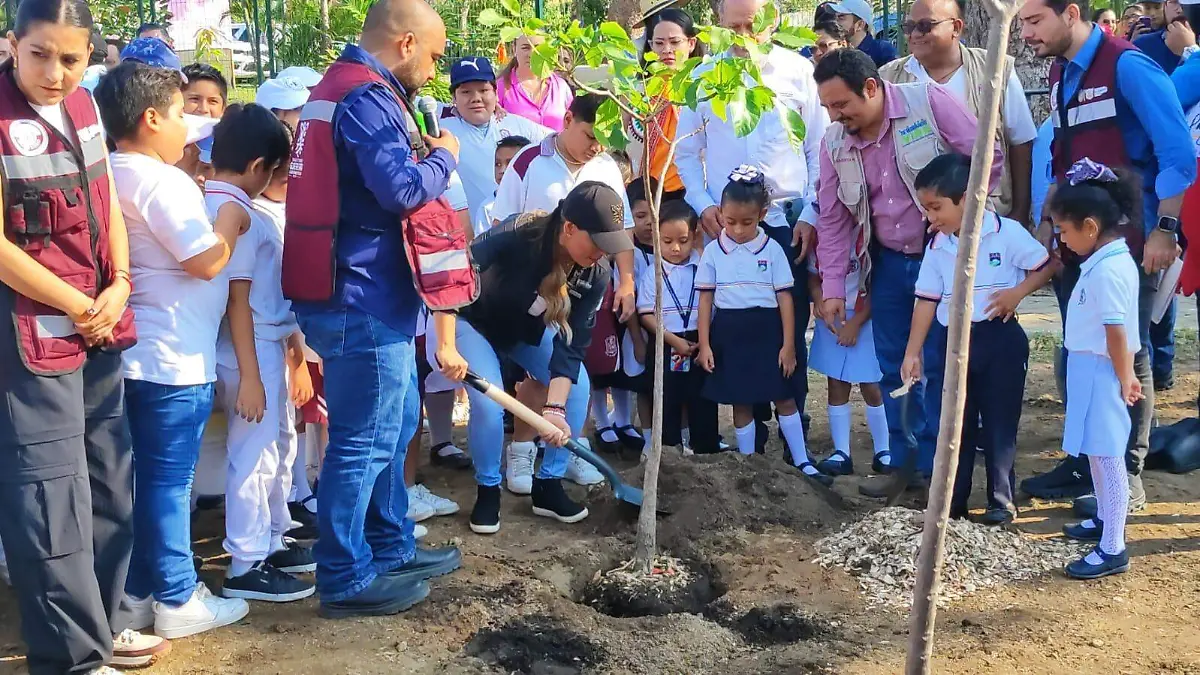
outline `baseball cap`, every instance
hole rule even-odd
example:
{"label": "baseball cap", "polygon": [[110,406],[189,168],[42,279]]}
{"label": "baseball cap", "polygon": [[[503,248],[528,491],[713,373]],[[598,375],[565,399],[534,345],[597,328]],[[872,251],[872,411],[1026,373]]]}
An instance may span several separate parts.
{"label": "baseball cap", "polygon": [[310,67],[304,66],[289,66],[278,73],[276,78],[293,78],[300,81],[303,86],[307,88],[315,87],[322,80],[322,75],[317,71]]}
{"label": "baseball cap", "polygon": [[183,117],[187,130],[186,144],[198,143],[204,139],[211,137],[213,130],[219,121],[218,119],[184,113]]}
{"label": "baseball cap", "polygon": [[619,195],[609,185],[596,181],[586,181],[576,186],[562,201],[560,206],[562,217],[589,234],[594,244],[607,254],[612,255],[633,249],[632,240],[625,231],[625,212],[624,205]]}
{"label": "baseball cap", "polygon": [[257,90],[255,102],[265,108],[275,110],[294,110],[302,107],[309,100],[310,91],[299,78],[281,76],[265,81]]}
{"label": "baseball cap", "polygon": [[640,27],[656,14],[672,6],[679,4],[683,4],[683,0],[641,0],[640,5],[640,15],[636,22],[630,27],[635,28]]}
{"label": "baseball cap", "polygon": [[477,81],[492,82],[496,81],[495,71],[490,61],[482,57],[466,57],[459,60],[452,65],[450,73],[450,85],[452,89],[464,83]]}
{"label": "baseball cap", "polygon": [[134,39],[122,50],[120,55],[121,61],[129,60],[139,62],[154,67],[164,68],[180,72],[184,82],[188,82],[186,76],[182,74],[182,63],[174,51],[163,41],[157,38],[148,37]]}
{"label": "baseball cap", "polygon": [[196,143],[199,150],[199,159],[202,163],[211,164],[212,162],[211,154],[213,145],[213,139],[211,135],[206,138]]}
{"label": "baseball cap", "polygon": [[870,27],[873,22],[873,9],[871,3],[866,0],[842,0],[829,6],[835,13],[853,15],[863,20]]}

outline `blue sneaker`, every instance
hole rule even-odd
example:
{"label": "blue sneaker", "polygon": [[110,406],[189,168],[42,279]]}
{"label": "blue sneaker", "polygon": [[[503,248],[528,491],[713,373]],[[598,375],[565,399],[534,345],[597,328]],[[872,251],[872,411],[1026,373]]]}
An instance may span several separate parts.
{"label": "blue sneaker", "polygon": [[[1087,556],[1067,565],[1065,571],[1070,578],[1081,580],[1092,580],[1126,572],[1129,567],[1129,558],[1127,550],[1115,555],[1105,554],[1098,546]],[[1093,553],[1102,560],[1099,564],[1090,564],[1087,560]]]}
{"label": "blue sneaker", "polygon": [[1103,522],[1098,519],[1092,518],[1096,527],[1085,527],[1083,522],[1064,525],[1062,531],[1067,538],[1079,541],[1090,542],[1097,542],[1101,540],[1103,532]]}

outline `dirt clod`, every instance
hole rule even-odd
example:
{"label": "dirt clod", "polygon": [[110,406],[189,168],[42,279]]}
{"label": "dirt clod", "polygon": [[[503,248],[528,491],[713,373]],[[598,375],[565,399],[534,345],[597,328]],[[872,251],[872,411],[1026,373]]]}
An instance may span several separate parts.
{"label": "dirt clod", "polygon": [[661,616],[678,613],[699,613],[711,602],[725,593],[725,587],[714,567],[695,561],[679,561],[663,557],[664,562],[669,560],[671,575],[661,574],[649,577],[621,568],[605,573],[599,573],[585,587],[580,601],[604,614],[619,618],[630,618],[650,616]]}
{"label": "dirt clod", "polygon": [[485,628],[472,637],[465,648],[467,655],[475,656],[489,664],[499,666],[509,673],[559,675],[583,672],[584,668],[601,664],[606,657],[604,651],[583,635],[563,627],[560,621],[546,615],[533,615],[512,620],[498,628]]}

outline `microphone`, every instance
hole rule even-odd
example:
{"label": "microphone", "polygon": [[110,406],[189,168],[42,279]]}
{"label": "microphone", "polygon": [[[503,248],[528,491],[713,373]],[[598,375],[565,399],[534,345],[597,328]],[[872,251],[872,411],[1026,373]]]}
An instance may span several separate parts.
{"label": "microphone", "polygon": [[440,137],[440,130],[439,119],[436,100],[429,96],[420,96],[415,103],[422,116],[426,132],[430,137],[436,138]]}

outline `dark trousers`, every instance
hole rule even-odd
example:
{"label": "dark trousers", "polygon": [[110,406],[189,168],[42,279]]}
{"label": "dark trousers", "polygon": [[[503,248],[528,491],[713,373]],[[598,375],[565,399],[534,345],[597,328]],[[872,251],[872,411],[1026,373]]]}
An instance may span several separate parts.
{"label": "dark trousers", "polygon": [[[701,393],[707,373],[693,362],[687,372],[671,371],[670,348],[668,344],[667,355],[664,359],[663,388],[663,423],[662,442],[664,446],[676,446],[682,443],[682,426],[685,413],[690,434],[690,446],[696,453],[712,453],[718,450],[718,407],[716,403],[703,397]],[[694,343],[698,340],[698,333],[693,331],[678,335]],[[653,353],[648,358],[648,364],[654,364]],[[652,368],[647,377],[653,377]]]}
{"label": "dark trousers", "polygon": [[[1029,348],[1027,336],[1016,319],[1005,322],[999,319],[974,323],[971,330],[963,430],[950,514],[957,516],[966,514],[970,495],[977,448],[982,448],[985,459],[988,508],[1011,508],[1015,505],[1014,488],[1016,481],[1014,468],[1018,433],[1028,364]],[[938,382],[943,381],[948,332],[943,330],[930,337],[938,359],[926,365],[926,370],[936,373]],[[940,413],[941,392],[927,391],[927,409]]]}
{"label": "dark trousers", "polygon": [[[799,265],[794,265],[792,271],[796,278],[792,291],[794,310],[794,333],[798,373],[807,373],[807,350],[806,333],[811,317],[810,299],[807,282],[807,265],[802,260]],[[764,227],[766,234],[783,248],[788,261],[793,261],[799,252],[790,245],[793,233],[791,228],[777,227]],[[807,415],[805,409],[808,390],[806,377],[791,378],[794,387],[793,396],[798,409],[807,422]],[[754,406],[754,418],[761,423],[772,418],[771,404],[765,403]],[[760,449],[766,442],[766,435],[761,433],[755,438]]]}
{"label": "dark trousers", "polygon": [[1153,381],[1159,384],[1167,384],[1173,380],[1173,365],[1175,354],[1175,326],[1178,308],[1178,299],[1173,299],[1160,322],[1151,324],[1150,328],[1151,348],[1151,358]]}
{"label": "dark trousers", "polygon": [[81,370],[58,377],[36,377],[25,368],[18,355],[11,313],[11,291],[0,285],[0,398],[0,502],[0,532],[19,609],[30,674],[87,673],[111,659],[113,636],[128,627],[129,616],[121,608],[132,543],[132,452],[123,404],[121,356],[93,350]]}

